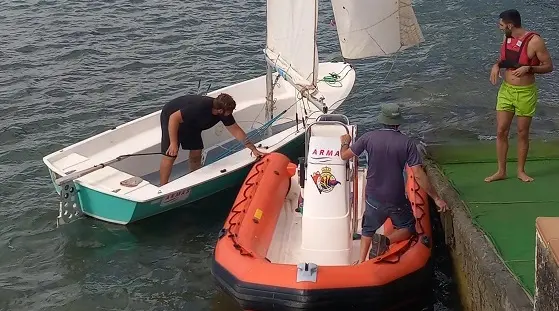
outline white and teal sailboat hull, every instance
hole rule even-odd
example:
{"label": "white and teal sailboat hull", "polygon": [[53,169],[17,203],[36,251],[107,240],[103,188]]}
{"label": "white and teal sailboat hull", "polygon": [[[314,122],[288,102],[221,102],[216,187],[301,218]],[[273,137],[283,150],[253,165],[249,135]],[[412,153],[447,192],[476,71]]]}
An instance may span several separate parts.
{"label": "white and teal sailboat hull", "polygon": [[[161,138],[160,111],[153,113],[114,128],[45,156],[43,160],[48,168],[56,189],[62,198],[59,219],[68,222],[83,214],[112,223],[127,224],[186,205],[241,183],[256,159],[230,135],[221,123],[202,133],[205,147],[203,167],[188,174],[188,150],[180,150],[169,183],[159,187],[160,142]],[[323,113],[318,107],[310,103],[287,81],[270,72],[268,77],[262,76],[211,92],[207,96],[216,96],[221,93],[228,93],[237,101],[237,107],[234,113],[235,118],[259,149],[265,152],[282,152],[294,158],[301,153],[304,139],[304,126],[310,123]],[[339,83],[318,82],[317,86],[324,98],[323,102],[329,109],[328,113],[334,111],[348,96],[354,84],[355,72],[349,64],[342,62],[319,63],[318,78],[335,73],[339,74]],[[271,105],[266,96],[270,80],[276,80],[273,89],[273,109],[266,109]]]}
{"label": "white and teal sailboat hull", "polygon": [[[68,221],[84,214],[113,223],[128,224],[185,205],[241,183],[255,160],[247,149],[237,144],[221,123],[202,133],[205,148],[203,168],[187,173],[188,151],[180,150],[169,184],[159,187],[160,144],[161,140],[160,110],[62,149],[44,157],[44,162],[48,168],[61,199],[59,220]],[[285,153],[294,156],[303,143],[305,130],[319,115],[333,113],[347,98],[355,83],[355,71],[347,62],[318,62],[318,49],[316,41],[318,6],[318,0],[267,0],[267,33],[264,53],[268,67],[266,75],[213,91],[208,96],[216,96],[220,93],[228,93],[236,100],[237,107],[233,114],[239,125],[252,136],[252,141],[264,151]],[[331,0],[342,54],[345,59],[362,59],[396,53],[422,42],[423,37],[409,0],[401,0],[389,2],[378,0],[367,1]]]}

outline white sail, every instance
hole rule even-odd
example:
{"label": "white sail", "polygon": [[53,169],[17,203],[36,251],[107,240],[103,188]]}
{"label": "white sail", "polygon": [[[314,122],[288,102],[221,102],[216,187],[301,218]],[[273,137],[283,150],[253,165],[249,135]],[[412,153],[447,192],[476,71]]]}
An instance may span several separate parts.
{"label": "white sail", "polygon": [[387,55],[407,49],[424,41],[423,35],[412,8],[411,0],[331,0],[342,53],[343,57],[347,59],[360,59]]}
{"label": "white sail", "polygon": [[317,0],[267,0],[267,41],[265,51],[266,55],[282,75],[287,74],[293,82],[302,86],[312,88],[316,87],[318,60],[318,56],[316,40],[318,5]]}

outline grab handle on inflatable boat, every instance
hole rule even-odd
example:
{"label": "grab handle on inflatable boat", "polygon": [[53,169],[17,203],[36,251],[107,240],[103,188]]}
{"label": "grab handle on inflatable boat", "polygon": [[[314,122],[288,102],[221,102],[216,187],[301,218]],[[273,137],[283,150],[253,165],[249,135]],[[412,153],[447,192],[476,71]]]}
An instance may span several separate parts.
{"label": "grab handle on inflatable boat", "polygon": [[316,265],[317,264],[304,262],[305,263],[299,263],[297,266],[297,277],[296,282],[316,282],[317,278],[317,270],[318,266]]}
{"label": "grab handle on inflatable boat", "polygon": [[352,227],[353,225],[352,235],[355,239],[357,234],[358,220],[358,196],[358,161],[358,157],[354,156],[356,157],[353,157],[353,189],[353,204],[352,208],[353,212]]}
{"label": "grab handle on inflatable boat", "polygon": [[305,171],[306,164],[305,157],[299,157],[299,186],[302,188],[304,188],[305,184],[306,174],[306,169]]}

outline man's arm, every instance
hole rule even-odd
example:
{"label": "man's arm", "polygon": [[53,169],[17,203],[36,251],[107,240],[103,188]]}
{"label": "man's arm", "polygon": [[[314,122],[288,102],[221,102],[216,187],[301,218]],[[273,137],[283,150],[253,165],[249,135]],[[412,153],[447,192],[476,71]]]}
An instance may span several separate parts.
{"label": "man's arm", "polygon": [[170,142],[172,144],[178,145],[178,130],[180,125],[183,121],[182,114],[180,110],[177,110],[177,111],[171,114],[169,118],[169,122],[168,127]]}
{"label": "man's arm", "polygon": [[231,134],[238,140],[244,144],[247,148],[253,151],[257,150],[253,143],[249,141],[246,134],[240,126],[236,123],[233,124],[226,127]]}
{"label": "man's arm", "polygon": [[415,179],[419,186],[426,191],[428,195],[432,197],[435,200],[441,199],[437,193],[432,186],[432,185],[429,180],[428,177],[424,171],[422,166],[423,165],[419,164],[411,167]]}
{"label": "man's arm", "polygon": [[411,169],[413,173],[414,178],[421,188],[425,190],[435,201],[441,198],[438,195],[434,190],[426,174],[423,169],[423,160],[419,152],[415,143],[410,139],[407,145],[407,159],[406,163]]}
{"label": "man's arm", "polygon": [[536,73],[543,74],[548,73],[553,71],[553,66],[551,58],[544,41],[540,36],[534,36],[529,43],[533,45],[534,50],[537,57],[540,61],[540,65],[536,66],[531,66],[531,72]]}
{"label": "man's arm", "polygon": [[344,161],[350,159],[355,156],[356,156],[353,152],[349,147],[349,144],[342,144],[340,152],[340,156]]}
{"label": "man's arm", "polygon": [[345,135],[341,137],[341,141],[340,156],[344,161],[347,160],[351,159],[351,158],[359,155],[364,151],[365,143],[365,142],[362,135],[359,139],[358,138],[355,142],[351,148],[350,149],[351,136],[349,135]]}

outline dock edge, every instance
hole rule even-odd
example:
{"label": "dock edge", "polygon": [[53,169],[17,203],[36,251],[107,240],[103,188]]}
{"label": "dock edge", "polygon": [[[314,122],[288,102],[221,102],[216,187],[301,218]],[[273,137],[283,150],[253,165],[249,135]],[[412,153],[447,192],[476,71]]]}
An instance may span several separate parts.
{"label": "dock edge", "polygon": [[435,162],[427,157],[425,161],[425,170],[433,186],[437,192],[448,204],[451,210],[441,214],[441,221],[445,236],[445,243],[449,248],[454,268],[454,274],[464,311],[533,311],[533,303],[530,297],[514,277],[497,254],[492,244],[481,230],[475,227],[467,211],[467,207],[449,181]]}

